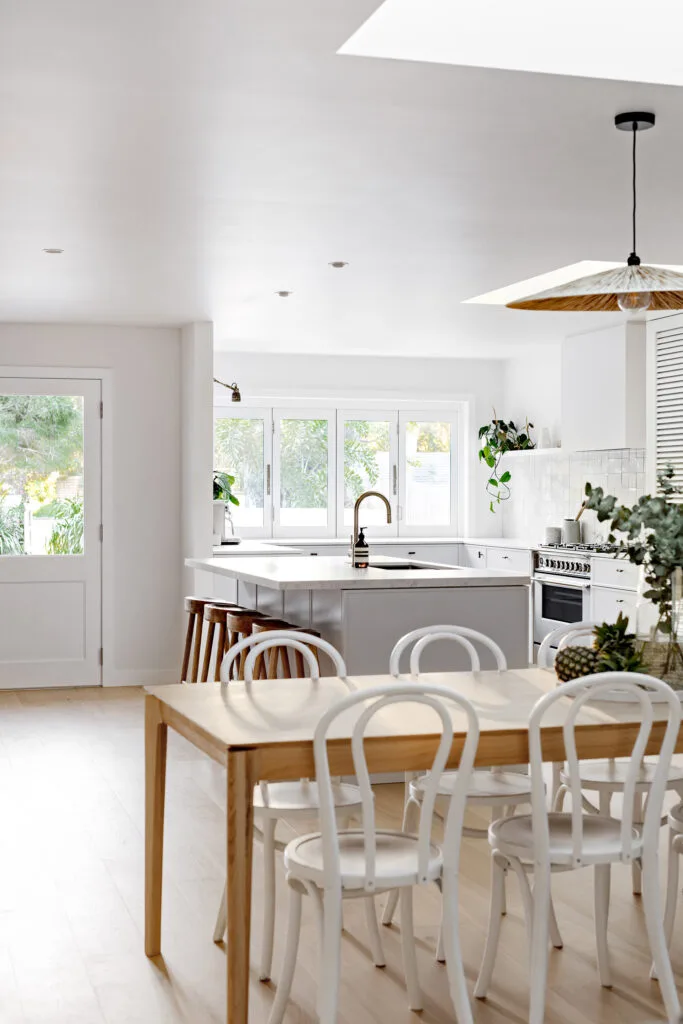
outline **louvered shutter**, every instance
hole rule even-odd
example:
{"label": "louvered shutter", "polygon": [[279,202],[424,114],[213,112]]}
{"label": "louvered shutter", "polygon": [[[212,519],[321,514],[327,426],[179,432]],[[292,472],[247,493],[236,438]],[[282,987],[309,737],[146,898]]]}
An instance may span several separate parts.
{"label": "louvered shutter", "polygon": [[[658,474],[665,470],[668,465],[672,465],[675,473],[674,481],[678,487],[683,487],[683,326],[657,332],[655,338],[655,368],[656,382],[655,393],[656,415],[656,440],[655,444],[656,470]],[[683,501],[681,494],[679,501]]]}

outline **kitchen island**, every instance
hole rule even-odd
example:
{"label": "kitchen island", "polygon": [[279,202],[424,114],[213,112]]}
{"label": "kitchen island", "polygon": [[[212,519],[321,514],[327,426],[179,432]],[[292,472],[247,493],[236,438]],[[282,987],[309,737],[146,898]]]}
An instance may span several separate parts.
{"label": "kitchen island", "polygon": [[[497,569],[478,569],[371,555],[369,569],[355,569],[344,557],[265,557],[189,559],[185,563],[198,573],[198,593],[207,572],[214,577],[213,595],[232,598],[245,607],[261,610],[298,626],[313,627],[342,653],[351,674],[386,673],[392,647],[403,634],[421,626],[436,624],[456,624],[479,630],[494,639],[504,651],[510,669],[529,665],[529,576]],[[431,645],[425,652],[420,666],[426,671],[469,669],[468,655],[458,645],[443,642]],[[481,652],[482,669],[496,667],[490,652]]]}

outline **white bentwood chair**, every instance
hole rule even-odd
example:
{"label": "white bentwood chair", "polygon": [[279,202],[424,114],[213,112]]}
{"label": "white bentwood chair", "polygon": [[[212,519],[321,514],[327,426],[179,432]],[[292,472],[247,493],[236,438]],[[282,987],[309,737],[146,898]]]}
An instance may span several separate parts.
{"label": "white bentwood chair", "polygon": [[[489,827],[489,840],[492,850],[492,879],[489,928],[483,961],[474,992],[477,998],[485,998],[491,981],[501,927],[500,905],[505,872],[512,867],[520,882],[530,936],[530,1024],[543,1023],[547,979],[552,873],[593,866],[595,878],[595,918],[598,971],[602,986],[611,987],[607,940],[611,864],[639,862],[642,871],[644,915],[653,959],[669,1021],[678,1021],[680,1005],[668,955],[660,903],[658,856],[660,818],[667,785],[667,774],[681,722],[681,704],[676,694],[663,681],[635,673],[601,673],[563,684],[537,701],[529,719],[529,741],[532,794],[532,814],[500,819]],[[583,813],[581,797],[582,780],[575,739],[577,721],[586,705],[617,689],[623,692],[625,700],[633,701],[640,709],[640,722],[624,783],[624,807],[621,821],[604,814]],[[574,698],[563,722],[567,785],[573,802],[571,812],[547,812],[541,745],[541,730],[546,714],[565,698]],[[654,770],[642,826],[634,826],[633,810],[641,762],[651,734],[656,713],[667,724]],[[533,874],[534,888],[532,897],[526,874]]]}
{"label": "white bentwood chair", "polygon": [[[342,900],[372,896],[393,889],[400,890],[403,959],[410,1009],[422,1009],[413,927],[413,887],[435,883],[442,889],[444,912],[444,934],[450,990],[459,1024],[473,1024],[463,965],[459,938],[458,873],[462,829],[467,792],[479,738],[479,723],[472,704],[447,687],[417,683],[397,684],[356,692],[329,709],[320,719],[314,734],[314,755],[320,794],[320,832],[297,838],[286,846],[284,857],[290,894],[289,918],[282,972],[268,1024],[280,1024],[288,1002],[297,956],[303,895],[310,895],[317,911],[321,933],[321,966],[318,999],[319,1024],[335,1024],[339,985]],[[418,831],[376,829],[374,800],[365,753],[366,730],[376,715],[401,703],[426,706],[439,716],[441,735],[421,805]],[[329,733],[340,716],[356,709],[360,712],[354,724],[351,743],[354,766],[362,797],[362,829],[342,831],[336,830],[327,743]],[[452,711],[468,725],[457,778],[450,792],[443,843],[439,846],[431,841],[432,822],[439,780],[450,756],[454,733]]]}
{"label": "white bentwood chair", "polygon": [[[579,766],[583,806],[586,811],[603,814],[609,816],[613,797],[618,794],[623,795],[625,782],[631,762],[612,759],[582,761]],[[583,636],[591,635],[597,623],[588,621],[583,621],[557,628],[543,640],[538,653],[539,667],[552,668],[556,652],[553,645],[558,644],[558,650]],[[634,826],[642,825],[644,804],[650,789],[654,775],[655,765],[650,762],[642,762],[637,779],[633,815]],[[569,791],[567,775],[562,765],[553,765],[552,801],[554,810],[562,811],[565,798]],[[666,789],[677,793],[683,800],[683,769],[670,765],[668,773]],[[635,860],[632,865],[632,887],[634,894],[640,894],[642,890],[639,865]],[[586,798],[585,791],[596,793],[598,802],[597,807]],[[660,824],[666,825],[666,816]]]}
{"label": "white bentwood chair", "polygon": [[[254,788],[254,834],[263,844],[264,875],[263,880],[264,913],[259,980],[268,980],[271,974],[275,918],[275,856],[277,850],[284,850],[286,844],[275,838],[278,821],[301,823],[318,819],[320,805],[318,783],[304,779],[299,781],[270,783],[262,782]],[[252,684],[254,667],[257,657],[272,647],[286,647],[302,654],[313,681],[318,680],[320,673],[318,661],[311,647],[323,652],[330,658],[339,677],[345,679],[347,674],[346,665],[340,653],[328,642],[311,634],[288,630],[273,630],[266,633],[253,634],[233,645],[224,656],[221,666],[221,682],[231,687],[230,673],[233,664],[245,650],[249,650],[244,669],[244,683]],[[335,780],[330,790],[337,822],[343,826],[348,825],[350,818],[361,812],[361,793],[358,787]],[[372,900],[367,900],[366,915],[375,963],[379,965],[384,963],[379,930]],[[223,940],[227,925],[227,902],[224,890],[214,932],[214,942]]]}
{"label": "white bentwood chair", "polygon": [[[420,672],[420,659],[425,648],[434,641],[451,640],[464,648],[470,659],[472,672],[480,671],[480,660],[474,641],[493,654],[498,671],[506,671],[507,663],[503,651],[491,638],[470,628],[451,625],[435,625],[418,628],[401,637],[394,647],[390,657],[390,674],[399,678],[401,656],[414,643],[410,656],[410,675],[417,679]],[[492,821],[502,813],[513,813],[514,806],[531,803],[531,790],[528,775],[494,768],[489,770],[476,769],[470,780],[467,796],[467,806],[492,806]],[[406,776],[406,800],[404,812],[403,828],[407,831],[413,830],[414,817],[418,815],[426,785],[431,782],[429,775]],[[449,797],[457,779],[457,772],[446,772],[438,779],[437,794],[441,797]],[[396,892],[390,894],[381,920],[384,925],[391,925],[398,901]],[[463,835],[486,839],[488,830],[463,827]],[[444,960],[441,940],[437,950],[437,960]]]}

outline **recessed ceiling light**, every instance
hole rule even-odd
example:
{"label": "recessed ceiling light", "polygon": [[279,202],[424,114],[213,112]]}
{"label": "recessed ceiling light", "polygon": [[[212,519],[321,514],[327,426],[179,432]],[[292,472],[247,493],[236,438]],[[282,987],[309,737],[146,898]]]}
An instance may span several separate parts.
{"label": "recessed ceiling light", "polygon": [[65,251],[61,248],[43,248],[43,252],[47,254],[61,254]]}
{"label": "recessed ceiling light", "polygon": [[282,298],[284,298],[289,297],[292,293],[291,291],[285,290],[280,290],[275,292],[275,294]]}
{"label": "recessed ceiling light", "polygon": [[340,269],[349,265],[347,261],[338,260],[336,261],[331,261],[328,265],[336,269]]}

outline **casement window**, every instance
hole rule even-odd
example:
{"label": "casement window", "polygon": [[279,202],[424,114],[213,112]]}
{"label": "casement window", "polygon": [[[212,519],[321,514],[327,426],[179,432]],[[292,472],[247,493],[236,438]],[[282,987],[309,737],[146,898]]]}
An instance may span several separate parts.
{"label": "casement window", "polygon": [[231,509],[236,532],[244,536],[281,537],[349,537],[352,530],[354,500],[364,491],[377,490],[389,499],[392,510],[392,523],[387,525],[385,505],[379,499],[369,498],[362,506],[361,525],[371,528],[372,536],[456,535],[457,529],[458,412],[453,408],[415,409],[300,407],[251,407],[241,404],[216,407],[214,419],[214,467],[235,476],[234,490],[241,504]]}

